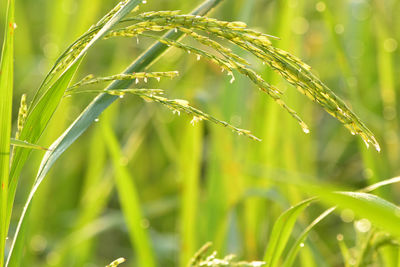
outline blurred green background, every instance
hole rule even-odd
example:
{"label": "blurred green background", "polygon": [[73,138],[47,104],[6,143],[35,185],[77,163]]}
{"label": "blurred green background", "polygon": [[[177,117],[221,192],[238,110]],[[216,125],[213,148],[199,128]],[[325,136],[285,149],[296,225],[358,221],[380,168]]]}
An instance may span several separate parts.
{"label": "blurred green background", "polygon": [[[149,81],[148,88],[164,88],[170,98],[187,99],[195,106],[238,127],[249,129],[264,141],[256,142],[209,123],[190,124],[191,118],[183,114],[179,117],[158,104],[145,102],[134,96],[125,97],[113,105],[60,159],[36,195],[30,215],[23,266],[102,266],[119,257],[126,257],[131,267],[136,262],[138,247],[133,248],[115,187],[115,163],[107,148],[107,131],[111,128],[117,136],[121,150],[119,164],[133,182],[137,195],[131,194],[133,206],[138,201],[143,216],[131,218],[149,233],[154,261],[157,266],[184,266],[199,247],[210,240],[220,255],[234,253],[246,260],[262,259],[269,238],[272,225],[283,211],[307,196],[289,183],[291,179],[305,179],[327,183],[347,189],[356,189],[399,174],[399,111],[397,107],[400,75],[399,32],[400,0],[281,1],[277,0],[225,0],[210,16],[223,20],[246,22],[251,28],[280,37],[273,44],[302,58],[325,83],[344,99],[377,136],[382,148],[380,153],[366,148],[361,139],[352,135],[338,122],[263,65],[244,54],[269,82],[285,92],[287,101],[309,124],[312,133],[305,135],[298,124],[266,95],[260,92],[244,77],[237,75],[234,83],[216,66],[175,49],[171,50],[151,67],[151,71],[180,71],[180,77],[172,80]],[[27,93],[30,101],[47,72],[62,51],[118,2],[111,0],[34,0],[16,1],[16,63],[14,114],[16,119],[21,93]],[[301,252],[296,266],[343,266],[336,235],[342,234],[348,246],[353,247],[357,235],[353,219],[342,212],[331,216],[313,230]],[[101,42],[88,54],[75,80],[91,73],[99,76],[119,73],[154,41],[141,37],[138,45],[136,39],[114,39]],[[80,94],[63,100],[39,144],[49,146],[67,127],[91,100],[93,95]],[[16,200],[11,229],[13,231],[44,152],[34,151],[24,170]],[[187,14],[202,1],[168,0],[149,0],[139,10],[181,10]],[[298,233],[325,209],[314,206],[303,214],[294,231]],[[378,192],[380,196],[396,203],[400,200],[399,185]]]}

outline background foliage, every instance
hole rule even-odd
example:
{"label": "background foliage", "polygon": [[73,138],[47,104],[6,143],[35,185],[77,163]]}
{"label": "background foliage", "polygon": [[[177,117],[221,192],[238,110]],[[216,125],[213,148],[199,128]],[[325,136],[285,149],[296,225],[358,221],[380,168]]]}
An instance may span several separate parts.
{"label": "background foliage", "polygon": [[[292,118],[264,94],[258,92],[246,78],[237,76],[234,83],[215,66],[175,49],[171,50],[150,69],[154,71],[180,70],[180,77],[172,80],[149,81],[149,87],[164,88],[171,98],[189,99],[193,105],[241,128],[251,129],[254,134],[262,139],[261,143],[238,136],[223,128],[207,123],[189,124],[192,118],[182,114],[179,118],[164,107],[127,96],[114,104],[61,158],[35,197],[28,221],[25,255],[21,266],[102,266],[123,255],[132,265],[140,255],[150,258],[146,266],[184,266],[199,248],[209,240],[220,255],[234,253],[246,260],[262,260],[275,221],[283,211],[316,193],[297,185],[299,180],[345,189],[359,189],[370,184],[396,176],[399,172],[399,133],[397,101],[399,85],[398,14],[400,1],[379,0],[321,1],[226,0],[211,16],[224,20],[242,20],[255,29],[280,37],[273,45],[291,52],[307,62],[324,82],[346,101],[377,136],[382,148],[381,154],[366,148],[360,138],[353,136],[339,123],[260,63],[258,68],[265,78],[287,94],[285,101],[301,114],[310,127],[311,133],[306,135]],[[15,93],[12,118],[17,118],[20,95],[27,92],[29,101],[61,51],[117,3],[110,0],[65,0],[59,1],[16,1]],[[343,259],[340,253],[344,241],[349,248],[356,247],[365,233],[353,211],[346,209],[328,217],[315,228],[301,248],[299,259],[303,266],[342,266]],[[154,41],[141,37],[138,44],[136,39],[109,40],[98,44],[86,57],[77,78],[82,78],[85,72],[104,76],[118,73]],[[64,99],[39,144],[48,147],[67,127],[91,99],[91,95],[79,94]],[[13,230],[44,152],[34,151],[23,171],[11,225]],[[150,0],[140,10],[181,10],[188,14],[200,1],[180,1]],[[296,236],[325,210],[326,206],[313,205],[302,214],[293,231]],[[141,214],[129,214],[135,229],[146,229],[135,233],[129,230],[122,214],[128,210],[119,204],[123,196],[133,205],[140,204]],[[380,250],[379,256],[371,254],[371,259],[392,267],[399,261],[398,249],[389,248]],[[394,203],[399,201],[399,185],[377,190],[378,195]],[[152,252],[140,251],[145,246],[148,233]],[[136,191],[116,194],[119,190],[130,187]],[[129,235],[140,236],[133,246]]]}

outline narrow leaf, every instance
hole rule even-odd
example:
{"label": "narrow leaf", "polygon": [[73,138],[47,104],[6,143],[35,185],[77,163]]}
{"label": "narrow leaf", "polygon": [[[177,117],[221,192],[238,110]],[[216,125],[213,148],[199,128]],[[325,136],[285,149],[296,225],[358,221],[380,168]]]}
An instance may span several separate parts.
{"label": "narrow leaf", "polygon": [[1,54],[0,71],[0,184],[0,266],[3,266],[4,262],[5,243],[8,231],[7,214],[7,206],[9,175],[10,147],[11,128],[12,120],[12,107],[14,64],[14,32],[16,25],[14,19],[14,0],[9,0],[7,5],[4,36],[4,40]]}
{"label": "narrow leaf", "polygon": [[29,143],[29,142],[16,139],[12,138],[11,137],[10,143],[11,141],[11,145],[20,147],[24,148],[40,150],[48,150],[47,148],[37,145]]}
{"label": "narrow leaf", "polygon": [[268,267],[278,266],[279,260],[286,245],[292,231],[295,223],[297,219],[300,214],[315,198],[312,198],[305,200],[285,211],[278,219],[275,223],[273,227],[272,232],[264,258],[264,260]]}
{"label": "narrow leaf", "polygon": [[109,120],[108,122],[102,124],[102,130],[115,172],[115,181],[120,203],[129,233],[130,238],[138,258],[138,266],[150,267],[154,267],[155,265],[154,255],[148,233],[142,225],[143,219],[138,192],[133,179],[129,173],[129,171],[125,166],[121,164],[122,153],[117,139],[111,128]]}
{"label": "narrow leaf", "polygon": [[283,267],[287,267],[292,266],[301,247],[304,246],[304,243],[310,231],[321,221],[329,215],[335,210],[335,207],[331,207],[333,208],[330,208],[324,212],[313,221],[301,234],[297,239],[296,241],[291,247],[285,261],[283,265]]}

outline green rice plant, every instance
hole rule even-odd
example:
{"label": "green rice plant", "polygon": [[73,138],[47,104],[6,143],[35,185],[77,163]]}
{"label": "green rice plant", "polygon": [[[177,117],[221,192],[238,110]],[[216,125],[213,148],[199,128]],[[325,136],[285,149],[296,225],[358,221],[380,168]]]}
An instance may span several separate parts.
{"label": "green rice plant", "polygon": [[[306,192],[319,196],[310,198],[301,202],[287,210],[276,221],[272,230],[272,234],[265,253],[264,260],[267,266],[283,266],[288,267],[293,266],[297,255],[303,247],[307,237],[312,229],[329,215],[333,213],[337,208],[352,210],[358,216],[364,220],[366,226],[359,226],[366,228],[361,230],[367,233],[372,237],[375,233],[374,229],[371,230],[371,222],[382,229],[386,232],[384,242],[398,246],[399,235],[399,231],[397,226],[400,222],[398,215],[400,208],[391,203],[370,193],[384,186],[398,183],[400,180],[398,176],[390,179],[377,183],[355,192],[334,191],[334,189],[322,185],[318,185],[314,182],[310,184],[303,181],[298,181],[297,185]],[[317,199],[330,205],[337,205],[326,210],[321,214],[306,227],[297,238],[293,244],[288,245],[287,241],[293,230],[293,227],[301,212],[311,204],[316,202]],[[366,253],[367,247],[371,245],[371,239],[365,240],[360,244],[364,246],[357,256],[356,264],[351,264],[352,261],[347,248],[343,242],[342,237],[338,239],[342,252],[344,256],[345,264],[360,266],[367,261]],[[281,261],[283,249],[287,246],[290,248],[284,258],[283,265]],[[378,247],[382,240],[378,239],[377,243],[374,247]]]}
{"label": "green rice plant", "polygon": [[[10,226],[15,197],[22,169],[27,162],[32,148],[46,151],[20,217],[8,256],[6,266],[18,266],[23,256],[24,238],[32,200],[41,184],[58,158],[94,123],[109,105],[128,94],[138,95],[148,102],[154,102],[164,105],[174,113],[185,113],[192,117],[193,125],[203,120],[213,122],[254,140],[262,141],[249,131],[237,127],[233,124],[216,118],[191,105],[186,100],[165,98],[161,89],[150,89],[138,84],[142,81],[146,84],[150,79],[175,78],[179,72],[148,71],[151,65],[169,49],[173,47],[194,56],[199,60],[203,59],[219,68],[228,75],[230,85],[240,76],[249,79],[258,89],[265,93],[298,122],[305,134],[311,131],[295,110],[289,107],[283,99],[284,91],[269,83],[256,69],[254,62],[265,64],[299,91],[318,104],[328,113],[337,119],[354,135],[359,135],[367,146],[372,145],[379,152],[380,147],[374,135],[340,98],[312,73],[310,67],[292,54],[274,46],[270,40],[278,38],[252,29],[242,22],[217,20],[206,16],[222,0],[207,0],[189,15],[176,11],[152,11],[138,14],[139,6],[147,1],[126,0],[121,2],[67,48],[56,61],[37,91],[28,107],[23,95],[18,116],[16,138],[11,139],[11,106],[13,90],[13,23],[14,1],[9,1],[4,42],[1,61],[0,86],[1,93],[0,112],[1,121],[0,138],[1,163],[0,168],[2,183],[1,193],[0,232],[2,255],[6,251],[5,242]],[[107,142],[106,146],[116,175],[116,187],[131,239],[138,256],[138,262],[145,266],[154,266],[156,262],[148,232],[140,224],[143,218],[141,204],[137,195],[137,189],[127,169],[120,161],[123,154],[108,121],[101,129]],[[201,193],[199,189],[201,160],[199,156],[202,146],[201,127],[187,130],[183,141],[181,169],[184,178],[182,201],[182,250],[181,266],[187,262],[197,246],[196,227],[198,199]],[[156,40],[155,44],[147,50],[121,73],[102,77],[87,76],[80,81],[73,83],[74,78],[87,53],[95,44],[104,39],[114,39],[119,37],[132,38],[148,38]],[[353,209],[358,214],[398,237],[398,207],[382,198],[363,192],[346,192],[329,190],[313,185],[299,183],[300,191],[311,193],[327,203]],[[87,107],[48,148],[36,145],[60,104],[67,96],[92,93],[97,95]],[[265,254],[265,265],[278,266],[298,216],[315,198],[304,201],[285,212],[276,222]],[[191,266],[262,266],[264,262],[235,262],[231,255],[219,260],[214,253],[204,258],[205,248],[194,256]],[[301,245],[312,228],[335,209],[331,208],[315,219],[304,231],[290,249],[284,262],[285,266],[292,266]],[[364,244],[361,255],[367,254],[369,239]],[[123,261],[119,259],[108,266],[116,266]],[[191,37],[192,44],[181,38],[185,36]],[[226,41],[234,45],[233,49],[226,47]],[[100,85],[104,82],[112,82],[106,88]],[[15,145],[10,158],[9,150],[11,145]],[[97,89],[80,89],[84,86],[91,86]],[[168,31],[165,35],[157,34]],[[358,261],[361,265],[363,256]]]}

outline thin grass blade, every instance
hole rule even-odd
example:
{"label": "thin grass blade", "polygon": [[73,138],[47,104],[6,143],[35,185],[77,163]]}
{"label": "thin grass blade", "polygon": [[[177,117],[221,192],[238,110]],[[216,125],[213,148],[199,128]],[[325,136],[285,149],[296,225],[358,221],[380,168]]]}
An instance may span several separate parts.
{"label": "thin grass blade", "polygon": [[306,200],[305,200],[285,211],[278,219],[275,223],[273,227],[271,237],[267,249],[265,253],[264,260],[268,267],[278,266],[279,260],[286,245],[292,231],[295,223],[297,219],[300,214],[309,204],[315,200],[315,198],[311,198]]}
{"label": "thin grass blade", "polygon": [[14,32],[16,25],[14,19],[14,0],[9,0],[7,6],[6,13],[4,41],[1,54],[0,65],[0,129],[0,184],[1,182],[0,192],[0,266],[3,266],[4,262],[5,244],[8,230],[7,223],[7,200],[9,192],[9,174],[10,152],[10,139],[11,135],[12,113],[13,82],[14,76]]}
{"label": "thin grass blade", "polygon": [[133,179],[129,173],[129,171],[125,166],[121,164],[121,159],[123,156],[117,138],[111,128],[110,121],[107,120],[108,123],[102,123],[102,130],[110,156],[112,161],[115,174],[115,178],[116,186],[124,217],[125,217],[126,224],[129,231],[130,238],[135,250],[138,260],[138,265],[146,267],[156,267],[154,255],[148,233],[142,223],[144,219],[142,214],[138,192]]}
{"label": "thin grass blade", "polygon": [[287,267],[292,266],[295,260],[297,255],[301,248],[303,243],[306,239],[310,231],[321,221],[333,212],[333,211],[337,208],[334,207],[330,208],[324,212],[319,216],[304,230],[291,247],[283,265],[283,267]]}
{"label": "thin grass blade", "polygon": [[10,140],[11,145],[20,147],[29,149],[42,150],[48,150],[47,148],[34,144],[29,143],[29,142],[16,139],[12,138]]}

